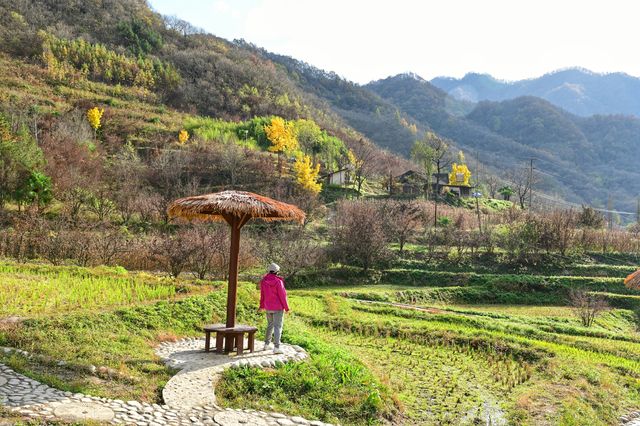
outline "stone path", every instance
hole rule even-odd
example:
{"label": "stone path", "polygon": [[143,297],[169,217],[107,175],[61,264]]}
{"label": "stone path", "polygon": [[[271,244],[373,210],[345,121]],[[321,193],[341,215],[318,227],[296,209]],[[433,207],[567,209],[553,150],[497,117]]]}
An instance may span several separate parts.
{"label": "stone path", "polygon": [[94,397],[78,393],[74,394],[55,389],[19,374],[0,363],[0,402],[6,409],[25,417],[44,420],[64,420],[78,422],[90,420],[107,423],[143,426],[176,425],[217,425],[224,426],[247,425],[267,426],[292,425],[332,426],[319,421],[309,421],[300,417],[289,417],[279,413],[269,413],[260,411],[223,409],[216,405],[214,386],[220,373],[226,368],[235,368],[246,365],[269,367],[279,363],[303,360],[308,356],[303,349],[295,346],[283,345],[283,354],[275,355],[270,351],[263,351],[263,343],[257,343],[256,353],[239,356],[220,355],[212,353],[204,353],[204,339],[185,339],[177,342],[161,344],[155,351],[168,365],[181,370],[167,384],[162,394],[166,404],[161,405]]}
{"label": "stone path", "polygon": [[621,424],[624,426],[640,426],[640,411],[636,411],[622,417],[621,420]]}
{"label": "stone path", "polygon": [[219,374],[226,368],[235,368],[241,366],[270,367],[287,362],[304,360],[308,356],[304,350],[298,346],[282,345],[283,354],[275,355],[271,350],[265,351],[263,342],[256,342],[256,351],[252,353],[246,353],[240,356],[230,356],[204,352],[204,339],[187,339],[177,343],[161,344],[155,353],[163,359],[168,366],[182,370],[168,382],[163,390],[163,401],[170,407],[183,411],[187,411],[195,407],[210,406],[216,407],[216,399],[213,390]]}

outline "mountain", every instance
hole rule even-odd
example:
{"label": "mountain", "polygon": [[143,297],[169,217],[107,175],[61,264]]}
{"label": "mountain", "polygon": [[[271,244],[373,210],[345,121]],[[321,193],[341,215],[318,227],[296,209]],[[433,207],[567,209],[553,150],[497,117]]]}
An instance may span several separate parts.
{"label": "mountain", "polygon": [[[530,158],[534,158],[540,181],[538,189],[572,202],[606,206],[608,194],[613,196],[614,205],[621,209],[633,210],[640,186],[635,183],[640,176],[629,161],[640,153],[638,119],[620,116],[602,116],[583,118],[555,106],[550,102],[534,97],[522,97],[513,101],[472,103],[464,100],[454,99],[443,90],[414,74],[401,74],[361,86],[292,58],[268,52],[250,45],[258,53],[285,68],[300,89],[321,99],[348,124],[381,146],[408,157],[415,141],[426,130],[431,130],[453,141],[455,149],[462,149],[472,158],[477,156],[490,173],[501,175],[508,169],[521,169]],[[611,165],[624,164],[624,168]],[[609,152],[606,147],[616,147]]]}
{"label": "mountain", "polygon": [[400,75],[371,83],[367,87],[395,105],[421,125],[455,141],[456,145],[468,153],[479,153],[481,161],[490,167],[498,174],[509,168],[522,167],[529,158],[534,158],[541,180],[538,188],[577,203],[587,202],[604,206],[609,195],[613,198],[614,205],[621,209],[634,210],[636,198],[640,192],[640,173],[634,163],[640,156],[640,118],[618,115],[581,117],[563,110],[543,99],[530,96],[500,102],[482,101],[466,117],[452,113],[448,107],[447,93],[424,80]]}
{"label": "mountain", "polygon": [[[323,128],[348,137],[358,138],[339,117],[310,93],[305,93],[289,76],[287,72],[253,50],[210,34],[206,34],[185,22],[153,12],[145,0],[103,0],[89,4],[82,0],[43,0],[35,2],[26,1],[0,0],[0,49],[14,57],[30,61],[42,61],[44,38],[59,40],[67,44],[75,42],[77,51],[87,52],[87,43],[94,45],[97,52],[149,59],[155,69],[175,69],[177,84],[150,87],[166,105],[185,111],[231,120],[242,120],[260,116],[278,115],[288,119],[307,118],[313,119]],[[117,78],[118,73],[103,71],[98,67],[87,71],[92,80],[129,86],[138,84],[129,77]],[[100,58],[89,58],[101,64]],[[103,65],[114,63],[109,58]],[[77,69],[86,64],[78,63]]]}
{"label": "mountain", "polygon": [[[569,167],[569,164],[563,164],[563,159],[535,144],[528,144],[513,138],[510,134],[496,132],[484,122],[472,120],[463,115],[453,113],[449,107],[449,99],[446,93],[424,80],[411,78],[406,75],[400,75],[371,83],[366,86],[396,105],[410,116],[414,118],[422,125],[455,142],[457,148],[471,154],[478,155],[481,161],[496,174],[502,174],[506,169],[519,168],[530,158],[537,158],[538,167],[543,171],[547,172],[539,188],[575,202],[584,202],[586,194],[564,183],[550,172],[560,163],[561,167]],[[585,178],[570,170],[568,182],[581,182]]]}
{"label": "mountain", "polygon": [[456,99],[474,102],[485,100],[498,101],[524,96],[535,96],[547,100],[557,106],[579,116],[587,116],[599,114],[620,114],[640,116],[640,79],[624,73],[615,73],[601,74],[578,68],[570,68],[549,73],[537,78],[510,82],[498,80],[487,74],[470,73],[459,79],[448,77],[437,77],[430,82]]}

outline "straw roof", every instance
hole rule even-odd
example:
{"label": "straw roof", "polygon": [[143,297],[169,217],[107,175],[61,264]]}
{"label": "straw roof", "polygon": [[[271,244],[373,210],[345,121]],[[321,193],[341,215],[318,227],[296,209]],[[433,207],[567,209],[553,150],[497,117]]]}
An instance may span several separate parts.
{"label": "straw roof", "polygon": [[187,197],[176,200],[169,205],[168,212],[170,217],[181,217],[191,220],[220,221],[225,220],[225,216],[235,216],[241,218],[258,218],[268,221],[285,220],[303,223],[305,218],[304,212],[295,206],[250,192],[230,190],[216,193]]}
{"label": "straw roof", "polygon": [[627,276],[627,277],[624,282],[625,285],[630,288],[640,289],[640,270],[639,270]]}

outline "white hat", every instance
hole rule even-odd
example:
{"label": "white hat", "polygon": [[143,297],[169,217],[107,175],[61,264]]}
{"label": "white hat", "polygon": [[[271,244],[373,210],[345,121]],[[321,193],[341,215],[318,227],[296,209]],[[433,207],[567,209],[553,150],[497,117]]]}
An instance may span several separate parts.
{"label": "white hat", "polygon": [[268,268],[268,272],[275,272],[275,273],[279,272],[280,268],[280,266],[275,263],[271,263]]}

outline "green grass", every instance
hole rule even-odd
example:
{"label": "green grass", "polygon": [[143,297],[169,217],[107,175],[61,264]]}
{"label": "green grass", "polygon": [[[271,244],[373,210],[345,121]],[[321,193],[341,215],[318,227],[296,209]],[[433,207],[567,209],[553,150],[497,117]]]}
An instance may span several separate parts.
{"label": "green grass", "polygon": [[[26,314],[20,322],[4,324],[0,329],[0,345],[15,347],[37,354],[37,358],[26,358],[20,355],[0,353],[0,361],[28,376],[59,389],[105,397],[161,403],[161,390],[173,374],[154,354],[154,348],[159,342],[185,336],[200,336],[202,324],[221,321],[225,315],[226,293],[221,285],[208,294],[183,298],[144,304],[132,301],[133,306],[108,310],[111,301],[129,302],[117,287],[120,280],[130,275],[120,268],[86,268],[4,263],[0,267],[0,276],[10,278],[6,280],[27,287],[40,280],[46,281],[53,296],[66,300],[66,311],[36,309],[29,313],[21,308],[30,302],[26,296],[6,300],[5,311]],[[382,415],[391,416],[395,409],[389,392],[370,371],[351,354],[335,346],[315,330],[306,326],[293,316],[287,317],[286,341],[304,346],[313,356],[312,360],[281,367],[274,371],[250,370],[234,370],[229,378],[242,383],[240,394],[231,392],[236,386],[225,386],[226,381],[221,382],[222,403],[244,407],[253,406],[272,411],[276,410],[335,422],[359,424],[375,422]],[[238,321],[264,326],[264,318],[257,313],[258,295],[254,283],[242,283],[239,288]],[[104,283],[97,291],[89,291],[86,287]],[[69,302],[81,297],[84,304]],[[98,366],[98,373],[91,372],[91,366]],[[110,372],[100,372],[100,367],[107,367]],[[252,383],[261,383],[257,388],[252,388]],[[254,391],[254,398],[246,398]],[[144,275],[149,281],[154,277]]]}
{"label": "green grass", "polygon": [[332,336],[307,326],[298,320],[292,319],[285,327],[284,340],[304,347],[311,355],[311,359],[307,362],[282,365],[270,370],[251,368],[230,369],[225,372],[216,392],[220,403],[226,406],[241,407],[282,412],[294,415],[301,415],[309,419],[320,419],[327,422],[346,424],[364,424],[375,423],[381,416],[390,417],[397,409],[391,401],[389,389],[381,383],[351,351],[346,349]]}
{"label": "green grass", "polygon": [[[0,344],[18,348],[43,356],[44,360],[31,360],[14,355],[10,357],[4,355],[2,361],[28,375],[58,388],[100,396],[129,400],[133,399],[151,402],[161,402],[161,389],[173,373],[154,355],[154,347],[164,340],[172,340],[180,336],[200,336],[202,324],[220,321],[225,316],[226,292],[219,290],[204,296],[194,296],[176,301],[166,301],[98,313],[76,312],[63,315],[26,319],[16,325],[1,327],[0,332]],[[257,320],[255,286],[244,284],[239,290],[238,319],[254,324]],[[98,367],[104,366],[117,371],[117,375],[92,375],[87,368],[91,365]],[[68,364],[62,367],[57,365],[60,359]]]}
{"label": "green grass", "polygon": [[[406,249],[408,254],[403,258],[395,260],[393,266],[397,269],[420,269],[434,271],[458,272],[495,273],[521,273],[529,275],[544,275],[567,276],[622,278],[637,270],[638,262],[630,262],[626,264],[617,264],[595,263],[591,256],[572,256],[546,255],[544,261],[534,266],[526,266],[520,265],[516,267],[500,260],[498,256],[484,253],[474,257],[469,256],[455,262],[442,255],[438,258],[426,261],[418,257],[426,251],[426,247],[418,245],[407,245]],[[397,245],[392,245],[391,248],[397,250]]]}
{"label": "green grass", "polygon": [[[510,209],[514,206],[513,202],[504,200],[487,198],[479,198],[478,200],[480,209],[484,212],[487,211],[493,212],[497,212]],[[472,210],[476,209],[476,200],[473,198],[456,198],[454,205]]]}
{"label": "green grass", "polygon": [[36,264],[20,264],[9,262],[0,262],[0,317],[12,315],[25,316],[37,316],[70,312],[80,309],[88,311],[118,306],[135,304],[148,301],[170,299],[189,292],[201,292],[211,288],[207,286],[198,286],[144,273],[130,273],[121,268],[107,268],[56,267]]}

